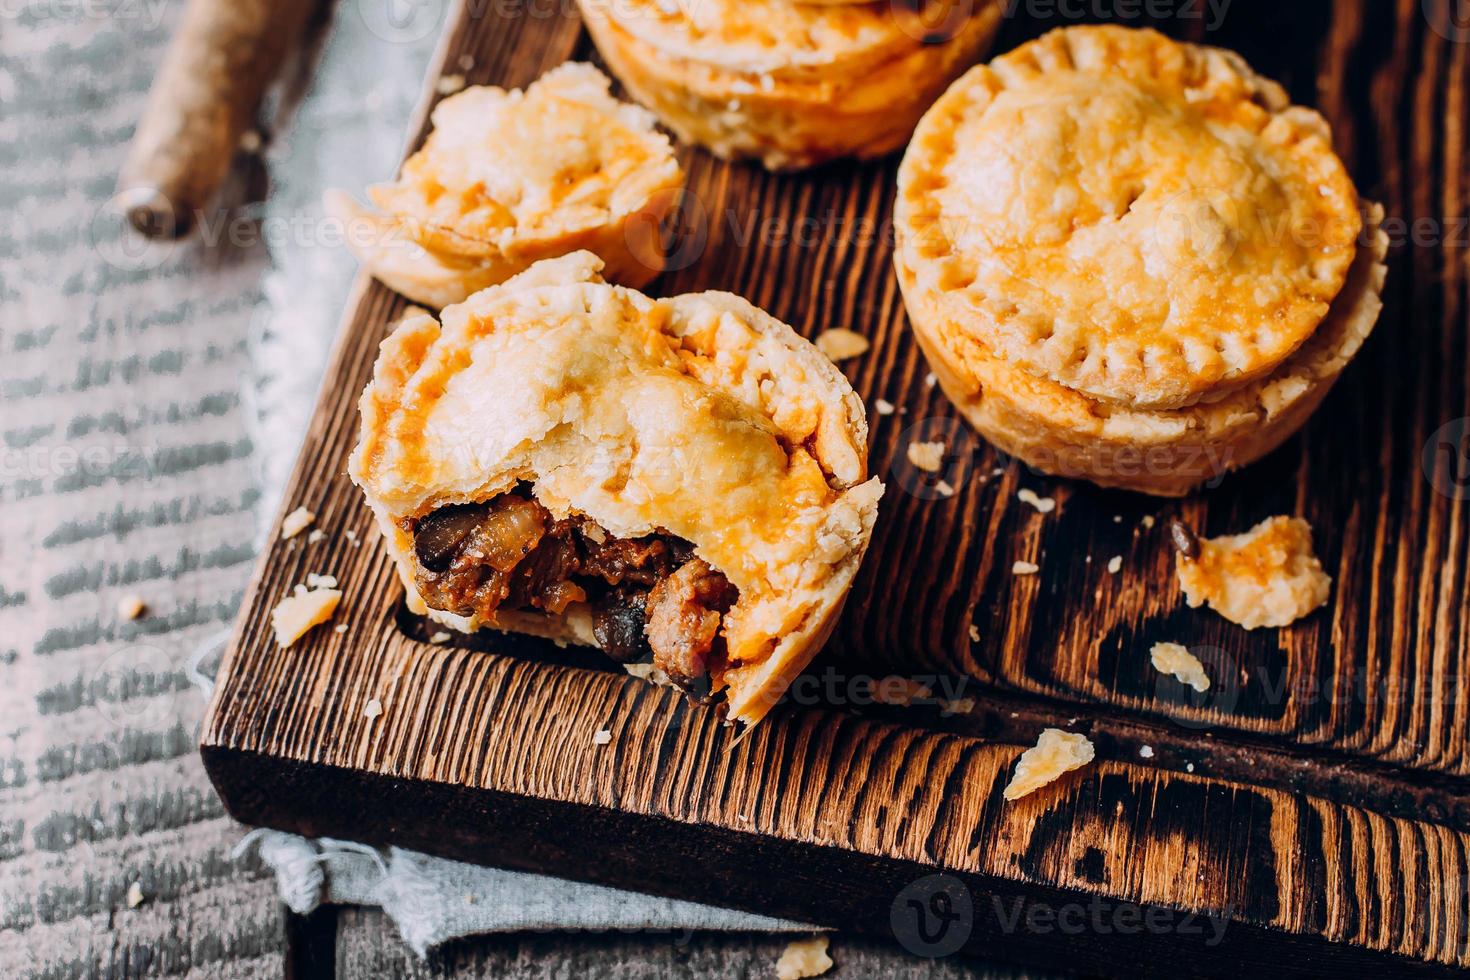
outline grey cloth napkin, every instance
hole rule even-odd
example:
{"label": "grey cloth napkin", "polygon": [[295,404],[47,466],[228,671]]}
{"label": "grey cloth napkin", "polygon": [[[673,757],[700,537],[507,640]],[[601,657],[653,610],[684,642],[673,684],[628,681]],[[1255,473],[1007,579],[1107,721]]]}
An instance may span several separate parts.
{"label": "grey cloth napkin", "polygon": [[262,861],[275,872],[282,898],[293,911],[305,915],[323,903],[380,906],[395,923],[406,944],[420,956],[444,942],[465,936],[493,932],[560,930],[664,932],[680,934],[696,931],[812,931],[809,927],[759,916],[537,875],[485,868],[390,848],[384,853],[348,842],[312,840],[274,831],[255,831],[242,840],[239,852],[254,848]]}
{"label": "grey cloth napkin", "polygon": [[[242,842],[274,870],[281,895],[291,909],[304,914],[323,902],[380,906],[393,919],[407,943],[419,954],[447,940],[478,933],[532,929],[810,931],[806,925],[534,875],[482,868],[395,849],[382,853],[352,843],[308,840],[272,831],[256,831]],[[364,185],[390,177],[401,154],[403,134],[420,86],[434,38],[382,38],[349,9],[337,22],[314,86],[283,141],[269,157],[276,182],[268,207],[267,227],[327,228],[320,197],[325,189],[339,186],[360,197]],[[264,502],[259,511],[268,526],[306,427],[333,334],[356,266],[344,248],[327,246],[309,232],[283,236],[271,244],[272,269],[264,281],[265,298],[252,337],[254,434]],[[197,682],[208,683],[199,669],[217,653],[217,641],[201,648],[190,669]]]}

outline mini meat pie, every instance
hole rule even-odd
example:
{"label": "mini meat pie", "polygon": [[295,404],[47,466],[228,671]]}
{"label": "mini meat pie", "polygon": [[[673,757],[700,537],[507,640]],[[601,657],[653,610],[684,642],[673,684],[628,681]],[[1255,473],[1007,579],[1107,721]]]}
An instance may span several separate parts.
{"label": "mini meat pie", "polygon": [[1174,42],[1156,32],[1113,27],[1059,29],[963,76],[921,121],[900,169],[895,263],[914,331],[946,393],[986,438],[1041,470],[1154,494],[1179,495],[1271,451],[1301,426],[1369,335],[1379,315],[1387,243],[1379,207],[1360,200],[1319,114],[1290,104],[1284,92],[1227,51]]}
{"label": "mini meat pie", "polygon": [[485,625],[598,647],[616,660],[652,662],[690,692],[725,692],[730,719],[752,724],[765,714],[829,635],[870,537],[883,486],[866,471],[866,421],[862,404],[837,368],[790,328],[729,293],[703,293],[658,300],[603,282],[596,256],[582,252],[539,263],[523,274],[444,310],[440,322],[425,314],[404,321],[383,344],[374,377],[361,400],[361,436],[349,469],[368,499],[416,609],[466,632]]}
{"label": "mini meat pie", "polygon": [[772,169],[800,168],[838,157],[879,157],[905,144],[918,119],[949,82],[974,63],[992,39],[1000,20],[1000,6],[992,0],[921,0],[917,2],[809,3],[786,0],[578,0],[584,19],[605,61],[627,89],[685,141],[701,144],[722,157],[755,157]]}
{"label": "mini meat pie", "polygon": [[637,288],[661,272],[665,260],[657,226],[675,203],[684,178],[667,137],[656,131],[652,114],[609,95],[610,80],[591,65],[567,62],[522,91],[471,86],[439,103],[432,115],[434,127],[423,147],[404,163],[398,180],[368,189],[380,212],[366,209],[340,190],[328,193],[328,208],[346,223],[348,245],[372,274],[406,297],[436,308],[460,302],[476,291],[501,282],[539,260],[587,248],[602,258],[609,278]]}

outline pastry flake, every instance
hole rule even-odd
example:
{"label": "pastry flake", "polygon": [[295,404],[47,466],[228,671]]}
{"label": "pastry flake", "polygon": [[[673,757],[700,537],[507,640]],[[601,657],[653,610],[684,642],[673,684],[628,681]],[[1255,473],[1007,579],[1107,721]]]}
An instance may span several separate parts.
{"label": "pastry flake", "polygon": [[1379,314],[1387,248],[1381,208],[1360,200],[1317,114],[1297,106],[1230,52],[1172,41],[1155,32],[1117,27],[1072,27],[1053,32],[965,75],[944,94],[920,123],[900,168],[895,263],[914,332],[947,395],[991,442],[1044,472],[1174,497],[1260,458],[1303,425],[1371,331]]}
{"label": "pastry flake", "polygon": [[1207,604],[1227,619],[1249,629],[1288,626],[1323,605],[1330,595],[1332,580],[1324,571],[1313,550],[1310,525],[1302,519],[1282,516],[1269,518],[1243,534],[1200,540],[1200,557],[1195,561],[1181,555],[1177,567],[1177,577],[1191,609]]}
{"label": "pastry flake", "polygon": [[784,949],[777,962],[775,970],[778,980],[802,980],[823,975],[833,967],[833,961],[828,953],[829,937],[819,935],[807,939],[792,941]]}
{"label": "pastry flake", "polygon": [[282,521],[280,534],[281,540],[288,540],[293,538],[312,524],[316,518],[314,513],[304,507],[298,507],[287,514]]}
{"label": "pastry flake", "polygon": [[272,611],[272,624],[277,644],[282,647],[289,647],[313,628],[331,618],[340,602],[343,593],[334,589],[320,588],[308,590],[305,586],[297,586],[293,594],[281,600]]}
{"label": "pastry flake", "polygon": [[950,81],[971,65],[993,38],[1001,18],[1000,4],[991,0],[921,0],[917,3],[794,3],[789,0],[577,0],[582,16],[604,60],[627,89],[685,141],[703,145],[721,157],[755,157],[773,170],[805,167],[838,157],[876,158],[903,146],[921,114]]}
{"label": "pastry flake", "polygon": [[384,342],[372,382],[361,398],[362,431],[349,471],[366,496],[409,593],[410,606],[455,629],[490,627],[594,646],[623,662],[648,660],[689,692],[725,695],[729,718],[749,723],[760,720],[826,639],[870,538],[882,485],[867,476],[867,428],[862,404],[836,366],[786,326],[730,293],[703,293],[656,300],[602,281],[598,258],[584,252],[545,262],[442,313],[408,319]]}
{"label": "pastry flake", "polygon": [[664,257],[657,225],[675,204],[684,178],[668,139],[656,130],[653,117],[642,108],[618,101],[609,94],[610,80],[590,64],[564,63],[522,91],[476,85],[440,101],[432,115],[434,127],[423,147],[407,159],[397,180],[368,189],[376,211],[365,208],[340,191],[328,194],[328,208],[348,226],[347,242],[364,266],[388,286],[416,301],[437,308],[461,301],[480,289],[502,282],[539,260],[587,248],[602,257],[610,279],[641,287],[662,269]]}
{"label": "pastry flake", "polygon": [[1095,754],[1094,746],[1085,736],[1049,727],[1042,732],[1036,745],[1024,751],[1018,761],[1012,778],[1003,791],[1004,800],[1017,800],[1058,779],[1066,773],[1080,768],[1092,762]]}
{"label": "pastry flake", "polygon": [[1172,675],[1182,683],[1187,685],[1202,693],[1210,688],[1211,682],[1200,661],[1183,645],[1170,642],[1153,644],[1150,655],[1152,667],[1159,672]]}

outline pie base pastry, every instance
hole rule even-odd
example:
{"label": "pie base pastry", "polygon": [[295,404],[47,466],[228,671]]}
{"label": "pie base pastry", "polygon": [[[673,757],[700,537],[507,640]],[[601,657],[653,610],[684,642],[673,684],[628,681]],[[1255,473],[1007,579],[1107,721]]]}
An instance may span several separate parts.
{"label": "pie base pastry", "polygon": [[578,0],[585,22],[605,62],[633,96],[653,110],[682,140],[704,146],[722,158],[756,158],[772,170],[798,169],[841,157],[874,158],[903,147],[921,115],[953,79],[976,61],[993,38],[1000,22],[1000,7],[989,0],[929,0],[915,12],[898,3],[793,3],[788,0]]}
{"label": "pie base pastry", "polygon": [[[945,392],[977,429],[1000,448],[1042,471],[1158,495],[1180,496],[1274,450],[1304,423],[1371,332],[1380,311],[1387,245],[1380,207],[1361,202],[1330,146],[1325,123],[1226,52],[1173,42],[1152,31],[1081,26],[1056,31],[966,75],[941,98],[921,123],[900,170],[895,264],[914,332]],[[1172,208],[1199,219],[1175,236]]]}
{"label": "pie base pastry", "polygon": [[596,256],[581,252],[546,262],[443,311],[439,322],[426,314],[406,320],[384,341],[373,381],[361,398],[361,436],[349,468],[373,510],[414,608],[462,631],[488,626],[599,647],[622,661],[645,655],[687,689],[724,694],[730,719],[753,724],[768,711],[829,636],[869,540],[883,486],[866,475],[867,428],[863,406],[837,367],[788,327],[730,293],[702,293],[657,300],[602,281]]}
{"label": "pie base pastry", "polygon": [[508,279],[542,259],[587,249],[602,258],[608,279],[638,288],[662,271],[665,258],[658,226],[677,202],[684,178],[667,137],[657,131],[651,113],[609,95],[611,81],[591,64],[569,63],[558,66],[523,91],[484,86],[467,88],[439,102],[432,115],[434,127],[423,147],[406,161],[397,181],[368,189],[376,209],[364,207],[340,190],[327,193],[327,209],[344,224],[347,244],[369,272],[402,295],[436,309],[462,301],[475,292]]}

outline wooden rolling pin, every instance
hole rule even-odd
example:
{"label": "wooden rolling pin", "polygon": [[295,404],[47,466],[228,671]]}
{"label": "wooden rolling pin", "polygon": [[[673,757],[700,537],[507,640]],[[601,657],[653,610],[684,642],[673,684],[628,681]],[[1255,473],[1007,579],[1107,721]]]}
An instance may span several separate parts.
{"label": "wooden rolling pin", "polygon": [[119,183],[131,225],[150,237],[178,237],[187,233],[222,183],[243,133],[255,122],[264,91],[276,75],[288,52],[298,43],[316,5],[308,0],[190,0],[151,88],[148,105],[136,131]]}

